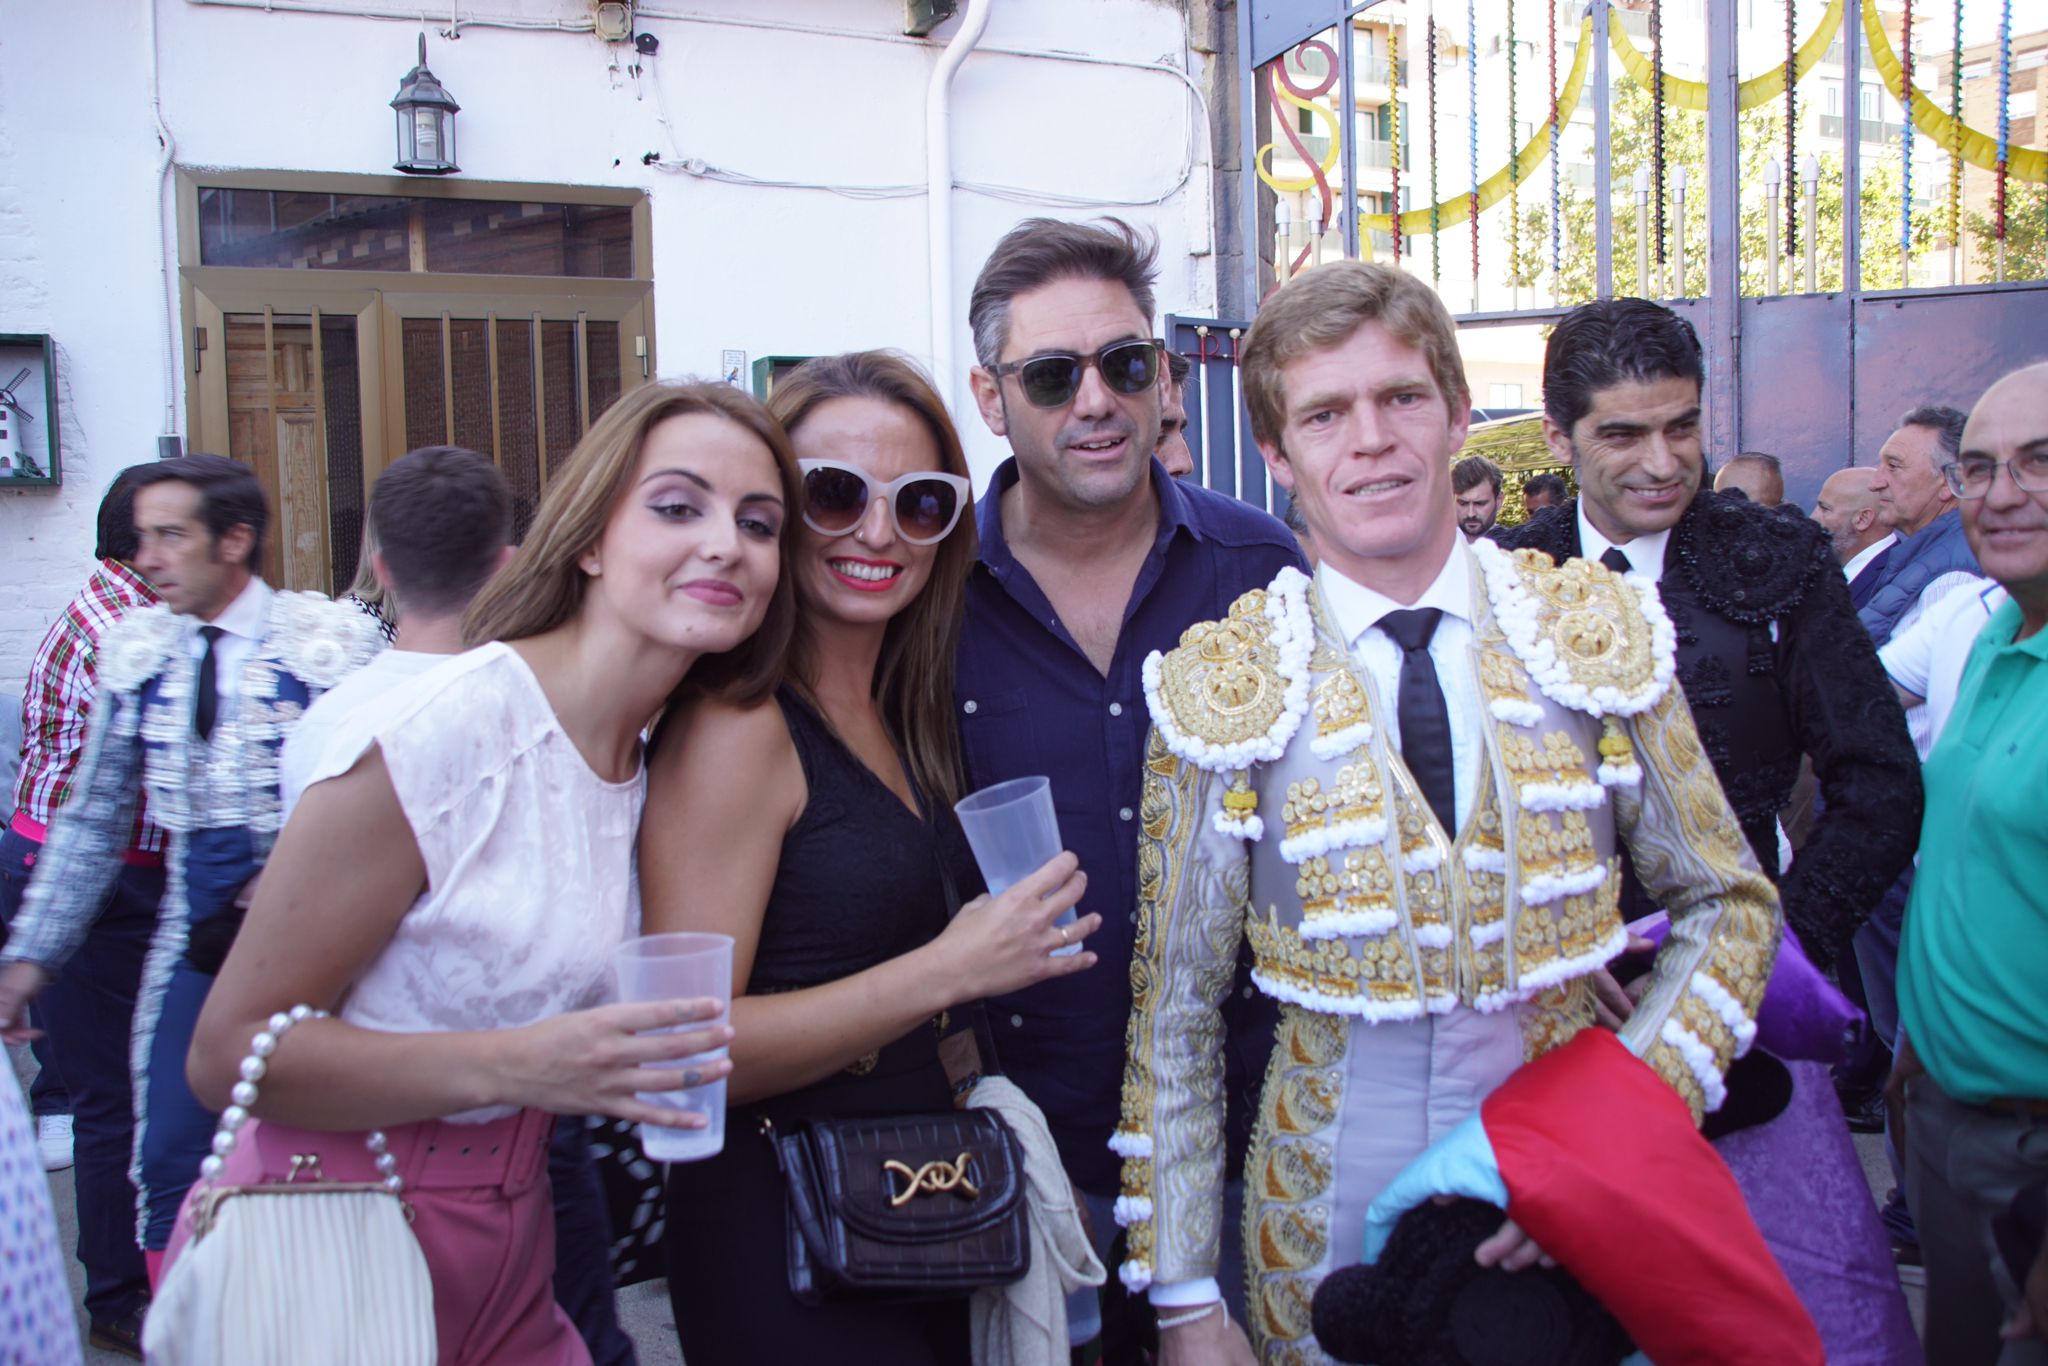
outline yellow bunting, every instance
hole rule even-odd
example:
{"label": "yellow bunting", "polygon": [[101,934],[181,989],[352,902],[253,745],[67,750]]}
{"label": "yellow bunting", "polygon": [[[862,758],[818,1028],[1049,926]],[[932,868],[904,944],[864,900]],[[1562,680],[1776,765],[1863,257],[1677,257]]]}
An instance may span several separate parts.
{"label": "yellow bunting", "polygon": [[[1995,172],[1998,166],[1996,138],[1971,128],[1940,108],[1915,86],[1911,91],[1913,123],[1917,128],[1972,165]],[[1883,27],[1874,0],[1864,0],[1863,21],[1872,60],[1889,90],[1899,88],[1902,75],[1901,63]],[[2008,172],[2012,177],[2035,183],[2048,183],[2048,151],[2017,146],[2008,142]]]}
{"label": "yellow bunting", "polygon": [[[1476,197],[1478,210],[1483,211],[1507,196],[1511,182],[1526,181],[1548,156],[1550,122],[1543,123],[1519,152],[1520,175],[1516,178],[1506,165],[1480,183]],[[1591,18],[1583,18],[1574,61],[1558,99],[1555,118],[1561,127],[1568,122],[1583,92],[1589,66]],[[1401,220],[1419,225],[1417,232],[1429,227],[1434,212],[1436,230],[1469,220],[1475,197],[1467,191],[1434,205],[1404,210],[1398,216]],[[1361,233],[1371,230],[1399,233],[1395,214],[1362,214],[1359,220]]]}
{"label": "yellow bunting", "polygon": [[[1823,58],[1842,23],[1844,0],[1831,0],[1814,32],[1798,48],[1795,61],[1796,79],[1803,79]],[[1656,70],[1650,59],[1637,50],[1624,29],[1619,24],[1610,24],[1610,43],[1628,77],[1645,90],[1654,89]],[[1738,109],[1745,111],[1775,99],[1785,91],[1785,74],[1782,64],[1739,84]],[[1665,72],[1665,101],[1669,106],[1704,113],[1708,107],[1707,84],[1680,78]]]}

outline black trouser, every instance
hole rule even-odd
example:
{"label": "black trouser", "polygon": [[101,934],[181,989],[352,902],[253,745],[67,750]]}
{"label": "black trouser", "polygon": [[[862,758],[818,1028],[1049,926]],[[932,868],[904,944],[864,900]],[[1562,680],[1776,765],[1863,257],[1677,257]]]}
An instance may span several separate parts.
{"label": "black trouser", "polygon": [[619,1325],[610,1258],[611,1233],[605,1198],[587,1148],[585,1120],[580,1116],[559,1117],[550,1149],[548,1168],[555,1216],[556,1242],[553,1285],[556,1301],[586,1343],[595,1366],[637,1366],[634,1345]]}
{"label": "black trouser", "polygon": [[[147,1274],[136,1239],[136,1191],[129,1177],[134,1128],[130,1065],[130,1033],[141,969],[163,897],[164,869],[124,864],[105,907],[70,962],[36,999],[36,1024],[47,1032],[39,1059],[61,1077],[74,1119],[74,1181],[78,1222],[77,1255],[86,1272],[85,1308],[93,1320],[114,1321],[142,1306],[148,1298]],[[11,829],[0,835],[0,919],[12,922],[42,846]]]}

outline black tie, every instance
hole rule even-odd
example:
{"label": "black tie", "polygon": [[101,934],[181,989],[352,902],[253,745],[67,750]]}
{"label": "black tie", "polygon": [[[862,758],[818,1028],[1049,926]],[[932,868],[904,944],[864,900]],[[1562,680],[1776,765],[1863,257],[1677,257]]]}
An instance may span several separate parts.
{"label": "black tie", "polygon": [[1390,612],[1378,623],[1404,652],[1399,678],[1397,710],[1404,759],[1443,829],[1455,835],[1454,767],[1451,730],[1446,703],[1428,647],[1442,615],[1440,609],[1415,609]]}
{"label": "black tie", "polygon": [[205,641],[205,650],[199,663],[195,692],[194,731],[201,740],[208,740],[217,718],[219,700],[216,673],[216,645],[224,629],[210,625],[200,627],[200,633]]}
{"label": "black tie", "polygon": [[1611,546],[1600,556],[1600,561],[1604,566],[1617,573],[1624,575],[1632,571],[1633,565],[1627,554],[1618,547]]}

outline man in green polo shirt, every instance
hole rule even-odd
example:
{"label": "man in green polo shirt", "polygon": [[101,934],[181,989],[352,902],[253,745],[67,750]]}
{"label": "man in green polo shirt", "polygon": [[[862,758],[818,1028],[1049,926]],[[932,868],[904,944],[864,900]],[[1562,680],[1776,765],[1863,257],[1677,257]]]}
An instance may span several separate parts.
{"label": "man in green polo shirt", "polygon": [[1979,633],[1965,668],[1954,711],[1924,769],[1926,800],[1919,871],[1906,917],[1899,972],[1900,1007],[1907,1039],[1896,1075],[1905,1081],[1907,1183],[1927,1265],[1925,1352],[1939,1366],[2037,1366],[2048,1361],[2048,1245],[2036,1249],[2020,1285],[2001,1265],[1991,1227],[2019,1191],[2048,1181],[2048,629],[2048,363],[2013,372],[1988,390],[1969,417],[1958,460],[1944,469],[1978,563],[2011,594]]}

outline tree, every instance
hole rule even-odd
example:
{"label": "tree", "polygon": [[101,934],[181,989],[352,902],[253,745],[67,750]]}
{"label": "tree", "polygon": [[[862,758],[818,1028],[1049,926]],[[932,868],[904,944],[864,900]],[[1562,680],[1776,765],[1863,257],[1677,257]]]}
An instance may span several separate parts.
{"label": "tree", "polygon": [[[1698,298],[1706,293],[1709,262],[1705,114],[1675,109],[1666,110],[1664,137],[1667,196],[1671,167],[1686,166],[1690,180],[1685,206],[1686,269],[1684,282],[1669,280],[1664,289],[1646,288],[1637,277],[1635,167],[1653,165],[1654,132],[1649,94],[1624,77],[1613,88],[1610,159],[1615,197],[1612,227],[1614,293]],[[1772,216],[1763,180],[1766,163],[1783,155],[1782,107],[1773,105],[1748,110],[1739,117],[1741,183],[1739,219],[1742,293],[1768,293],[1768,236],[1779,239],[1781,293],[1800,292],[1804,286],[1805,208],[1801,202],[1797,239],[1787,249],[1783,198]],[[1899,237],[1901,178],[1898,154],[1865,154],[1861,166],[1861,282],[1866,289],[1901,285]],[[1842,288],[1843,172],[1839,146],[1812,147],[1813,139],[1803,136],[1798,156],[1814,150],[1822,167],[1817,192],[1816,287],[1826,292]],[[1559,297],[1568,304],[1596,298],[1595,205],[1592,194],[1567,192],[1562,198],[1562,241]],[[1529,209],[1523,216],[1524,288],[1548,284],[1550,221],[1546,206]],[[1675,201],[1667,198],[1666,272],[1674,270],[1677,229]],[[1933,214],[1917,215],[1913,224],[1915,254],[1931,249]],[[1657,269],[1653,204],[1650,256],[1653,283]],[[1783,189],[1796,195],[1801,189],[1795,179]]]}
{"label": "tree", "polygon": [[[2048,185],[2030,185],[2014,180],[2008,184],[2006,280],[2048,279]],[[1994,279],[1997,266],[1997,247],[1992,216],[1968,211],[1963,215],[1974,246],[1973,254],[1985,280]]]}

